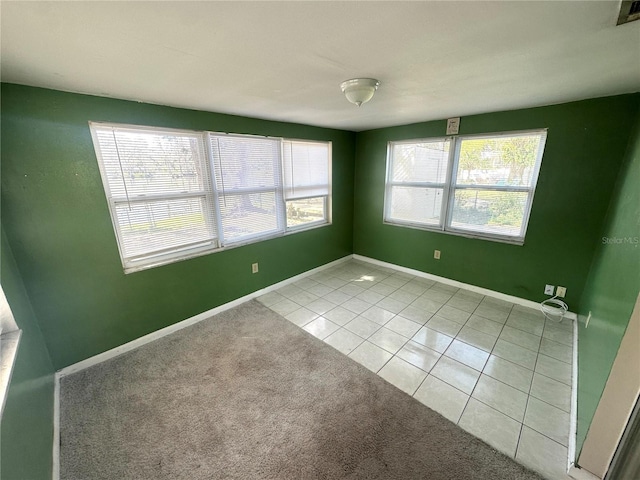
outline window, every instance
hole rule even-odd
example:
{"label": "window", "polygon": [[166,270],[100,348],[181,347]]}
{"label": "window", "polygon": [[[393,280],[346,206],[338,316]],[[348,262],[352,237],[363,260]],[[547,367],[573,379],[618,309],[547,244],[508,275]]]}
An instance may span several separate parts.
{"label": "window", "polygon": [[220,213],[222,234],[228,245],[275,234],[283,230],[282,185],[280,170],[280,143],[279,139],[222,135],[211,135],[210,139],[215,174],[218,206]]}
{"label": "window", "polygon": [[205,152],[204,137],[201,133],[156,130],[141,128],[114,127],[94,124],[92,128],[94,142],[113,222],[124,267],[128,268],[182,255],[187,251],[207,249],[218,247],[217,231],[213,206],[213,190]]}
{"label": "window", "polygon": [[302,229],[330,223],[330,187],[331,146],[330,142],[316,142],[145,127],[116,125],[90,122],[90,127],[121,257],[125,272],[134,271]]}
{"label": "window", "polygon": [[546,137],[546,131],[522,132],[406,141],[389,143],[384,218],[384,222],[519,244],[523,244]]}
{"label": "window", "polygon": [[399,223],[418,224],[437,227],[441,224],[443,200],[445,195],[450,148],[451,144],[450,140],[435,140],[435,141],[391,143],[390,148],[390,155],[389,176],[387,184],[387,218],[395,220]]}
{"label": "window", "polygon": [[283,162],[286,209],[286,219],[288,228],[293,229],[324,223],[327,217],[327,213],[330,209],[329,205],[331,188],[329,181],[331,177],[330,166],[331,151],[330,144],[324,143],[296,141],[283,141]]}

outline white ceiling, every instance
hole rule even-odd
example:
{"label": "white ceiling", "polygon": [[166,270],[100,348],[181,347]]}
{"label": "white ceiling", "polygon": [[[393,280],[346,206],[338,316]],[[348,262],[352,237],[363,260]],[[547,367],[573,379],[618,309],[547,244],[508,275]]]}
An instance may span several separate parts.
{"label": "white ceiling", "polygon": [[[161,104],[353,130],[360,130],[479,113],[551,104],[593,97],[640,91],[640,21],[615,27],[620,1],[540,2],[516,1],[366,2],[1,2],[1,81]],[[351,77],[375,77],[382,83],[373,100],[359,109],[345,100],[338,84]]]}

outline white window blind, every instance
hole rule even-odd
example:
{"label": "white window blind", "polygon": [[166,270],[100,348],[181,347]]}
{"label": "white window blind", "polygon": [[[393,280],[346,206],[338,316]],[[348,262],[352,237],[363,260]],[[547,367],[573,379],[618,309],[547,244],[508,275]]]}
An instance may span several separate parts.
{"label": "white window blind", "polygon": [[126,273],[272,237],[291,231],[330,223],[331,187],[331,143],[206,132],[199,132],[90,122],[90,127],[121,258]]}
{"label": "white window blind", "polygon": [[210,139],[212,157],[214,161],[218,205],[221,213],[223,237],[225,244],[245,241],[252,238],[276,233],[284,228],[281,176],[280,139],[211,134]]}
{"label": "white window blind", "polygon": [[546,138],[546,130],[470,136],[456,136],[445,139],[414,140],[388,143],[388,167],[385,198],[385,222],[400,224],[522,244],[525,236]]}
{"label": "white window blind", "polygon": [[414,224],[440,225],[450,154],[450,139],[405,143],[403,142],[391,143],[389,147],[389,167],[387,187],[387,206],[385,217],[388,220],[392,219],[402,223]]}
{"label": "white window blind", "polygon": [[283,162],[285,193],[286,200],[324,196],[330,195],[330,174],[329,170],[330,160],[330,143],[294,141],[283,141]]}
{"label": "white window blind", "polygon": [[194,132],[181,132],[153,130],[141,128],[121,128],[98,124],[91,124],[94,143],[100,162],[104,186],[110,202],[112,219],[117,233],[120,252],[125,266],[134,266],[137,262],[180,252],[184,249],[216,245],[216,223],[212,205],[212,190],[202,134]]}
{"label": "white window blind", "polygon": [[331,194],[331,144],[326,142],[316,142],[285,140],[283,144],[283,168],[284,188],[286,204],[286,221],[289,230],[328,222],[328,205]]}

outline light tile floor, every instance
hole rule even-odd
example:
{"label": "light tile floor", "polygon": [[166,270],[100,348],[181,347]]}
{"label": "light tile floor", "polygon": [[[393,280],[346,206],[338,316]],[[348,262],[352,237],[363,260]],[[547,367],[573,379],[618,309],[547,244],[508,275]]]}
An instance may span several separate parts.
{"label": "light tile floor", "polygon": [[502,452],[553,480],[566,479],[567,452],[569,437],[573,333],[571,321],[557,323],[545,319],[539,311],[365,262],[349,260],[257,298],[265,305],[377,374],[384,379]]}

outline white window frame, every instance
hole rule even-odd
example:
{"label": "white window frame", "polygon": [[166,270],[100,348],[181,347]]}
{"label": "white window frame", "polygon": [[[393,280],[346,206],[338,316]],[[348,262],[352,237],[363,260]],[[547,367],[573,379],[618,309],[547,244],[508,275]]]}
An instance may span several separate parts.
{"label": "white window frame", "polygon": [[[125,131],[134,131],[157,134],[189,135],[199,137],[203,151],[205,167],[208,168],[209,163],[206,150],[205,136],[202,132],[190,130],[122,124],[117,124],[102,122],[89,122],[91,133],[105,193],[113,226],[119,253],[125,273],[131,272],[184,259],[194,255],[203,254],[219,248],[219,232],[215,228],[211,230],[211,236],[209,240],[196,242],[153,252],[148,254],[133,256],[125,256],[123,237],[118,220],[117,207],[122,204],[149,203],[160,200],[164,200],[188,198],[200,198],[205,199],[206,208],[211,210],[213,193],[212,185],[206,185],[204,190],[197,192],[170,194],[155,194],[138,197],[120,196],[113,194],[102,158],[101,148],[96,130],[92,127],[98,128],[103,127],[118,129]],[[208,213],[215,217],[215,211]],[[209,225],[210,229],[215,226]]]}
{"label": "white window frame", "polygon": [[[430,230],[441,230],[443,223],[443,219],[446,213],[446,207],[450,186],[451,166],[454,147],[451,137],[435,137],[426,139],[394,141],[388,143],[384,207],[384,219],[385,223],[407,226],[413,228],[422,228]],[[409,145],[423,143],[435,143],[438,142],[450,142],[446,177],[444,183],[432,182],[422,182],[418,181],[410,182],[399,182],[391,180],[392,173],[392,157],[393,147],[397,145]],[[391,200],[393,187],[432,188],[441,188],[443,191],[443,199],[441,203],[440,224],[436,226],[431,224],[412,222],[400,219],[393,219],[391,216]]]}
{"label": "white window frame", "polygon": [[[392,225],[431,231],[455,235],[518,245],[524,244],[532,207],[547,136],[548,129],[540,129],[450,136],[394,141],[388,142],[383,219],[383,223]],[[540,143],[532,175],[532,183],[531,187],[488,185],[475,185],[457,184],[457,175],[461,145],[464,140],[474,139],[523,136],[527,135],[540,135]],[[503,235],[458,228],[451,225],[456,191],[465,189],[492,191],[524,192],[528,194],[524,210],[521,234],[517,236]],[[393,146],[404,144],[412,144],[450,141],[449,155],[446,179],[444,186],[438,183],[430,182],[395,182],[391,180]],[[403,186],[429,188],[443,188],[443,198],[441,208],[440,221],[438,225],[395,219],[391,217],[391,190],[392,186]]]}
{"label": "white window frame", "polygon": [[[230,247],[243,245],[280,235],[285,229],[285,220],[282,215],[283,207],[282,174],[282,157],[281,152],[276,165],[276,170],[275,175],[278,180],[275,186],[271,187],[247,188],[225,188],[224,192],[220,192],[216,180],[216,172],[220,171],[223,179],[224,174],[221,164],[216,164],[211,148],[211,142],[214,137],[230,138],[251,139],[251,138],[262,139],[266,138],[282,142],[283,139],[271,137],[264,137],[253,135],[231,134],[224,134],[212,132],[207,132],[207,148],[210,156],[211,174],[210,176],[212,180],[215,200],[215,209],[218,225],[218,229],[221,245],[225,247]],[[274,192],[276,204],[276,228],[263,233],[259,233],[251,235],[246,235],[233,240],[225,238],[220,204],[221,198],[227,195],[246,195],[266,193]]]}
{"label": "white window frame", "polygon": [[[198,131],[105,122],[95,122],[89,121],[89,125],[106,198],[120,256],[125,274],[131,273],[199,256],[222,251],[244,245],[312,229],[331,225],[332,221],[331,203],[332,193],[331,189],[332,141],[303,140],[253,135],[231,134],[220,132]],[[276,188],[239,189],[238,193],[260,193],[264,191],[275,192],[277,208],[277,229],[263,234],[227,241],[224,237],[218,191],[216,181],[216,167],[211,150],[211,137],[216,136],[228,136],[248,138],[270,138],[283,142],[287,141],[328,144],[328,195],[323,195],[325,219],[289,227],[287,223],[286,212],[286,200],[284,194],[283,182],[282,151],[277,161],[277,172],[280,182]],[[188,134],[201,137],[204,148],[205,162],[210,183],[204,192],[193,192],[181,194],[161,194],[129,198],[112,195],[109,181],[103,161],[97,134],[94,128],[104,127],[153,133]],[[206,208],[210,209],[214,223],[211,227],[215,233],[211,241],[203,242],[196,242],[192,245],[184,245],[134,257],[125,257],[122,234],[119,227],[116,206],[123,203],[128,204],[183,197],[187,198],[200,197],[205,199]]]}
{"label": "white window frame", "polygon": [[[328,152],[328,174],[327,195],[313,195],[292,199],[288,199],[283,195],[285,211],[284,221],[286,225],[286,232],[292,233],[332,223],[332,146],[331,142],[293,139],[284,139],[283,146],[285,142],[315,144],[321,143],[329,145]],[[321,197],[323,201],[324,218],[323,219],[298,225],[289,226],[286,212],[287,206],[287,202],[292,202],[298,200],[308,200]],[[282,170],[283,188],[285,188],[284,167]],[[285,158],[283,153],[282,158]]]}

